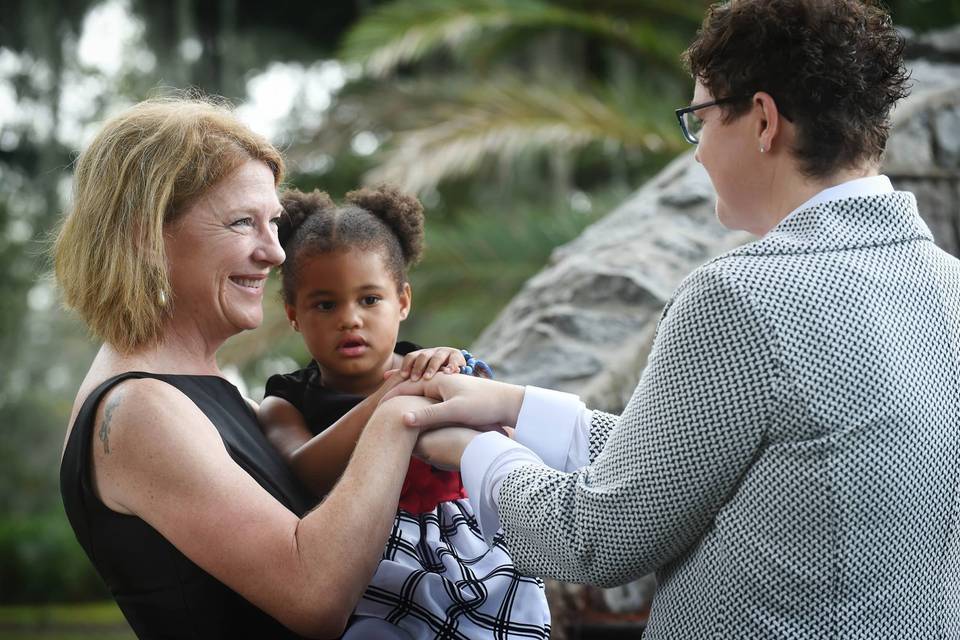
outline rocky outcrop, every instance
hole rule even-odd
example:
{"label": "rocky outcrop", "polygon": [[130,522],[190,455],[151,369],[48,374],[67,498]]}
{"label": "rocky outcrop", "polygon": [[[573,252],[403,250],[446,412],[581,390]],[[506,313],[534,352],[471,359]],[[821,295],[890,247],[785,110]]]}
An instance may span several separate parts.
{"label": "rocky outcrop", "polygon": [[[631,394],[645,364],[662,307],[683,278],[701,264],[752,237],[722,228],[714,217],[715,194],[704,170],[695,162],[691,152],[680,157],[614,211],[588,229],[576,240],[555,250],[547,266],[531,279],[475,343],[473,352],[483,354],[501,379],[576,392],[592,407],[619,413]],[[931,59],[911,61],[913,92],[895,111],[884,169],[897,188],[915,192],[922,213],[942,248],[960,256],[960,49],[960,28],[911,40],[911,50],[924,52]],[[549,587],[559,635],[571,610],[604,608],[607,612],[626,613],[645,609],[652,594],[652,577],[637,583],[606,591],[553,583]]]}
{"label": "rocky outcrop", "polygon": [[[960,256],[960,64],[947,65],[918,61],[911,66],[914,89],[913,94],[899,106],[894,116],[895,126],[888,143],[884,170],[898,188],[913,192],[917,197],[919,208],[940,246],[954,255]],[[960,40],[960,30],[954,30],[956,37]]]}

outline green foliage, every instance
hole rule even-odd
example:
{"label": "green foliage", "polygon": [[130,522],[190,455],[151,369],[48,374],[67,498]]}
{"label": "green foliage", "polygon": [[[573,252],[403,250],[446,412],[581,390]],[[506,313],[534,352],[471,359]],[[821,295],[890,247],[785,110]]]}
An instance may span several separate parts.
{"label": "green foliage", "polygon": [[[8,231],[0,236],[0,270],[5,276],[0,282],[0,360],[9,363],[16,361],[23,342],[18,336],[21,319],[27,306],[26,296],[35,274],[24,243],[11,239]],[[8,230],[13,223],[8,202],[0,200],[0,230]],[[0,165],[0,174],[4,171]]]}
{"label": "green foliage", "polygon": [[[625,19],[622,15],[569,8],[555,3],[531,0],[400,0],[388,4],[368,14],[348,33],[341,50],[341,58],[347,61],[362,62],[367,72],[375,76],[387,75],[402,65],[417,62],[442,46],[457,50],[493,32],[509,30],[545,30],[568,29],[599,37],[664,65],[675,66],[678,62],[676,53],[684,44],[675,34],[665,33],[651,22]],[[687,19],[695,25],[699,20],[699,11],[695,16],[681,4],[639,1],[632,7],[632,14],[653,9]]]}
{"label": "green foliage", "polygon": [[495,155],[500,162],[511,161],[519,155],[534,150],[553,153],[568,153],[591,144],[604,144],[648,151],[659,151],[666,148],[679,152],[681,143],[670,122],[655,114],[654,105],[663,113],[670,109],[659,100],[648,100],[643,111],[620,103],[609,90],[601,86],[585,89],[563,84],[529,84],[516,77],[504,77],[496,80],[464,83],[461,91],[448,99],[438,98],[421,126],[397,133],[378,167],[366,176],[369,183],[392,182],[412,192],[423,192],[452,177],[473,175],[487,158]]}
{"label": "green foliage", "polygon": [[5,433],[0,443],[0,458],[5,468],[0,484],[0,563],[0,602],[74,601],[107,596],[105,587],[76,540],[62,510],[58,487],[59,455],[63,439],[63,431],[71,401],[67,393],[54,394],[41,383],[0,404],[4,417]]}
{"label": "green foliage", "polygon": [[107,590],[78,543],[62,511],[52,511],[48,513],[12,518],[6,515],[0,522],[0,602],[15,603],[83,600],[108,596]]}
{"label": "green foliage", "polygon": [[886,0],[883,4],[887,6],[896,24],[906,26],[921,32],[933,29],[939,29],[960,23],[960,0]]}
{"label": "green foliage", "polygon": [[25,627],[54,626],[112,625],[125,622],[122,613],[116,603],[111,600],[107,601],[65,605],[32,606],[12,605],[0,607],[0,625]]}
{"label": "green foliage", "polygon": [[412,341],[427,345],[468,346],[532,275],[545,264],[554,248],[573,239],[605,209],[604,205],[621,195],[607,194],[603,202],[596,202],[591,212],[575,211],[569,204],[533,203],[512,203],[511,208],[466,211],[456,224],[427,226],[427,251],[424,261],[410,274],[415,301],[411,315],[402,327],[402,334]]}
{"label": "green foliage", "polygon": [[[679,67],[679,54],[699,23],[701,8],[686,4],[647,0],[611,8],[538,0],[432,0],[425,2],[397,0],[367,14],[347,33],[341,52],[342,59],[362,64],[367,73],[378,78],[397,73],[397,82],[367,85],[363,94],[380,129],[390,132],[376,168],[365,176],[367,183],[390,181],[422,194],[453,178],[469,175],[483,180],[493,159],[502,164],[532,151],[556,155],[560,164],[576,166],[575,153],[592,144],[603,144],[609,158],[616,158],[619,149],[650,151],[678,150],[681,145],[670,116],[677,98],[690,83]],[[572,188],[561,184],[559,163],[546,171],[525,175],[526,180],[553,182],[553,191]],[[383,113],[378,105],[397,104],[395,111]]]}
{"label": "green foliage", "polygon": [[0,404],[4,416],[5,436],[0,443],[0,460],[4,460],[4,474],[0,486],[0,513],[12,515],[29,514],[59,505],[57,471],[65,421],[63,410],[69,411],[69,406],[59,406],[50,400],[49,394],[37,389]]}
{"label": "green foliage", "polygon": [[133,640],[135,636],[115,602],[110,601],[63,605],[14,605],[0,606],[0,636],[6,640],[103,640]]}

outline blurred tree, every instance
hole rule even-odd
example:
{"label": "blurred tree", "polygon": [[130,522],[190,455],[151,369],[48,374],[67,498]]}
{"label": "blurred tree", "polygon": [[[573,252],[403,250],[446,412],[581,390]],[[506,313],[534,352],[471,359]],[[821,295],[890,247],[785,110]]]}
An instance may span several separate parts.
{"label": "blurred tree", "polygon": [[157,55],[159,75],[169,86],[179,87],[196,86],[209,93],[240,101],[246,96],[245,83],[250,74],[276,60],[310,60],[332,57],[336,43],[346,28],[356,20],[362,10],[376,1],[330,2],[309,2],[301,0],[277,0],[267,3],[250,0],[179,0],[163,3],[140,0],[132,0],[132,10],[147,24],[146,45]]}
{"label": "blurred tree", "polygon": [[888,8],[896,24],[911,28],[920,32],[947,27],[947,26],[960,24],[960,0],[886,0],[883,4]]}
{"label": "blurred tree", "polygon": [[19,338],[20,323],[27,309],[27,295],[36,273],[40,272],[41,241],[47,229],[51,227],[59,207],[58,180],[69,163],[71,150],[57,139],[66,53],[61,41],[76,41],[84,15],[93,2],[86,0],[72,0],[65,2],[16,0],[3,5],[4,18],[0,24],[0,47],[22,58],[19,64],[14,63],[9,78],[19,106],[25,110],[35,110],[34,118],[0,123],[0,233],[0,262],[8,275],[0,285],[0,323],[4,334],[0,341],[0,362],[17,362],[24,344]]}

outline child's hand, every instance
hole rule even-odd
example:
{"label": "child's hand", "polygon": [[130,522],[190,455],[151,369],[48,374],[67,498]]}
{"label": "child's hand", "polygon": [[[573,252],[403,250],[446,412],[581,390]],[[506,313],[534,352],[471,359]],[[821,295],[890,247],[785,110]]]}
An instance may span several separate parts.
{"label": "child's hand", "polygon": [[433,348],[423,349],[409,353],[403,358],[400,370],[401,378],[416,381],[422,378],[429,381],[439,370],[445,373],[457,373],[461,367],[466,365],[466,361],[460,350],[448,347]]}

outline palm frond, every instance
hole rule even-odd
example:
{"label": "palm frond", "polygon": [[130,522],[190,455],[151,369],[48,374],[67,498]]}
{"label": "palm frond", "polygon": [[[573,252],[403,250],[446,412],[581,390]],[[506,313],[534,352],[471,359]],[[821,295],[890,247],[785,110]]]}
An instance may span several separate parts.
{"label": "palm frond", "polygon": [[649,101],[645,110],[626,110],[610,97],[566,87],[524,84],[515,78],[475,85],[458,101],[437,105],[429,116],[430,124],[397,133],[381,164],[364,178],[369,182],[393,182],[410,191],[421,192],[449,177],[465,175],[475,171],[483,160],[495,156],[505,161],[532,150],[552,149],[569,152],[596,142],[612,144],[632,149],[662,150],[679,144],[672,135],[666,133],[664,119],[652,116]]}
{"label": "palm frond", "polygon": [[[653,61],[670,66],[677,65],[677,52],[683,50],[684,41],[649,22],[626,19],[607,14],[579,11],[535,0],[398,0],[370,13],[346,35],[339,57],[345,61],[362,63],[367,74],[378,76],[386,75],[402,64],[414,62],[443,46],[456,49],[490,31],[537,28],[566,28],[598,36],[632,50]],[[688,12],[677,9],[676,15],[682,19],[689,19]],[[656,0],[657,8],[662,11],[668,5]]]}
{"label": "palm frond", "polygon": [[633,17],[640,15],[654,19],[670,18],[689,23],[695,27],[701,23],[708,8],[716,0],[687,0],[680,2],[673,0],[594,0],[568,2],[564,0],[556,0],[561,4],[580,6],[588,3],[592,10],[609,14]]}

